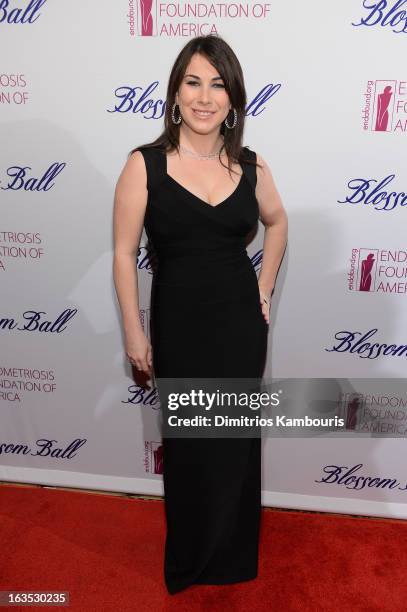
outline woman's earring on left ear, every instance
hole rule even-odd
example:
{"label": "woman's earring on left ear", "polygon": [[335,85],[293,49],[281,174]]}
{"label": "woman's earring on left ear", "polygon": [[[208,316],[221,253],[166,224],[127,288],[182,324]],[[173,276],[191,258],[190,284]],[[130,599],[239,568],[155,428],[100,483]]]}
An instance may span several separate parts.
{"label": "woman's earring on left ear", "polygon": [[233,108],[234,118],[233,125],[230,126],[227,121],[227,116],[224,122],[226,127],[229,129],[233,129],[237,124],[237,113],[236,109]]}
{"label": "woman's earring on left ear", "polygon": [[181,124],[182,118],[180,111],[177,112],[179,112],[179,116],[178,119],[175,119],[175,109],[177,105],[175,102],[172,107],[172,111],[171,115],[173,123],[177,125]]}

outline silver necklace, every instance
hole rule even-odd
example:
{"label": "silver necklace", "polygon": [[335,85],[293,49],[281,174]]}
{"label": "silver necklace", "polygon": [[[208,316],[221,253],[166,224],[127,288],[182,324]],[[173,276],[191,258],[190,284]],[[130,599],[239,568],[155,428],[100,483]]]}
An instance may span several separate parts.
{"label": "silver necklace", "polygon": [[220,152],[223,148],[224,146],[223,143],[221,147],[216,153],[206,154],[200,154],[190,150],[181,145],[179,145],[180,150],[184,153],[196,159],[205,160],[210,160],[218,158]]}

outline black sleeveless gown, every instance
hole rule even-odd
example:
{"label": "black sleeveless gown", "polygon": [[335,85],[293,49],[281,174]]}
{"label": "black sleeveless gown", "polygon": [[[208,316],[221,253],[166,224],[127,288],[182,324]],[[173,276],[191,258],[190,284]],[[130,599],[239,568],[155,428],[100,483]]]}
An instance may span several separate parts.
{"label": "black sleeveless gown", "polygon": [[[166,154],[158,148],[142,148],[147,174],[148,199],[144,226],[158,263],[153,279],[151,301],[151,336],[154,375],[158,378],[201,377],[262,378],[267,348],[268,326],[261,311],[257,277],[246,250],[245,239],[259,219],[259,207],[255,196],[256,167],[241,161],[243,173],[233,193],[214,207],[193,194],[167,174]],[[261,438],[163,438],[163,477],[167,530],[164,559],[164,578],[168,592],[173,594],[192,584],[227,584],[256,578],[258,569],[258,545],[261,510]],[[245,158],[256,159],[256,153],[244,147]]]}

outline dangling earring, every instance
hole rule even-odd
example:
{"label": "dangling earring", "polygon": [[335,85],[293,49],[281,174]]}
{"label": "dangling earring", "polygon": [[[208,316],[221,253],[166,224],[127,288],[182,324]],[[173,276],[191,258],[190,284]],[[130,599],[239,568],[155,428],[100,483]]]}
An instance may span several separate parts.
{"label": "dangling earring", "polygon": [[224,122],[226,127],[229,129],[233,129],[237,124],[237,113],[236,109],[233,108],[234,116],[234,121],[232,126],[229,125],[227,121],[227,116]]}
{"label": "dangling earring", "polygon": [[171,114],[172,120],[174,124],[178,125],[180,124],[182,120],[181,114],[179,111],[179,117],[177,121],[175,118],[175,108],[177,105],[178,104],[174,103],[172,108],[172,112]]}

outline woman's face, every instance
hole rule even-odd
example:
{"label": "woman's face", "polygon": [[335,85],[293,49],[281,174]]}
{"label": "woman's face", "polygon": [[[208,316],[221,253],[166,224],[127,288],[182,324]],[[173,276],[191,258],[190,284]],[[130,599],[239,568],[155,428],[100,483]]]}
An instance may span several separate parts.
{"label": "woman's face", "polygon": [[[191,59],[179,88],[175,101],[178,105],[183,120],[189,128],[201,134],[206,134],[218,130],[230,111],[231,106],[229,98],[224,86],[224,82],[217,71],[206,58],[199,54],[194,54]],[[206,114],[200,114],[196,111],[206,111]]]}

